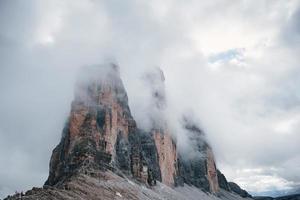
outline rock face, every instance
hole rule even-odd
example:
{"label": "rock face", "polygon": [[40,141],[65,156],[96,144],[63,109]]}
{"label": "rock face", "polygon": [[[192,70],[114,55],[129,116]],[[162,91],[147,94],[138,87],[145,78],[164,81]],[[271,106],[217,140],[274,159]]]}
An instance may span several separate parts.
{"label": "rock face", "polygon": [[163,73],[158,67],[152,71],[148,72],[144,77],[146,82],[150,89],[151,96],[150,101],[153,102],[152,108],[154,112],[149,116],[151,121],[151,126],[148,134],[152,137],[154,141],[157,154],[159,167],[161,178],[159,181],[169,186],[174,186],[178,175],[178,168],[177,161],[178,157],[177,152],[176,145],[169,130],[168,129],[167,122],[164,116],[165,114],[166,103],[165,94],[164,80],[165,80]]}
{"label": "rock face", "polygon": [[177,161],[178,157],[177,155],[176,146],[173,140],[170,135],[169,133],[164,130],[154,130],[152,134],[153,134],[154,139],[156,147],[158,154],[159,162],[159,166],[161,174],[161,182],[169,186],[174,186],[176,177],[178,174],[178,170]]}
{"label": "rock face", "polygon": [[152,129],[150,133],[154,139],[158,154],[159,164],[161,175],[161,182],[169,186],[172,186],[188,184],[193,185],[206,191],[214,193],[218,193],[220,189],[218,184],[218,180],[214,156],[212,150],[204,138],[204,134],[199,127],[184,117],[183,127],[189,135],[191,141],[195,147],[193,152],[194,156],[190,155],[185,155],[177,149],[173,134],[168,129],[167,121],[164,112],[166,105],[164,81],[165,79],[162,71],[158,67],[145,76],[149,86],[150,86],[152,98],[151,101],[154,102],[153,107],[156,113],[155,117],[159,116],[158,121],[156,118],[152,119]]}
{"label": "rock face", "polygon": [[[121,80],[119,76],[118,67],[112,64],[105,67],[94,66],[83,71],[76,87],[75,98],[72,103],[70,116],[63,132],[63,136],[60,143],[53,151],[50,163],[50,172],[49,177],[45,184],[52,186],[58,182],[78,171],[82,170],[82,166],[85,166],[85,170],[96,169],[119,169],[126,174],[131,174],[137,178],[141,178],[142,167],[139,141],[133,141],[138,133],[136,124],[131,115],[128,105],[128,98]],[[86,171],[83,173],[90,173]]]}
{"label": "rock face", "polygon": [[[80,74],[75,91],[75,97],[71,105],[71,112],[63,130],[61,141],[53,151],[50,162],[50,173],[43,190],[35,193],[41,194],[46,193],[47,199],[64,199],[63,195],[73,195],[68,192],[57,192],[63,197],[57,198],[48,196],[52,192],[48,188],[70,189],[70,183],[93,185],[92,191],[86,191],[82,193],[94,192],[96,183],[90,183],[89,180],[105,180],[111,177],[118,179],[135,181],[151,187],[161,183],[171,188],[180,187],[195,187],[203,191],[219,195],[224,191],[229,192],[233,191],[244,197],[249,197],[235,187],[230,185],[223,174],[217,170],[212,149],[206,141],[203,131],[191,120],[187,117],[183,117],[182,127],[192,145],[192,151],[186,152],[178,149],[175,134],[170,131],[165,115],[166,103],[164,83],[164,75],[160,69],[156,69],[145,75],[145,80],[150,88],[152,106],[150,118],[151,124],[149,129],[143,130],[138,127],[131,114],[128,104],[128,97],[119,74],[119,68],[114,63],[101,66],[92,66],[84,69]],[[139,196],[129,196],[124,199],[139,199]],[[79,183],[76,177],[84,180]],[[100,199],[94,198],[85,196],[89,199]],[[85,187],[78,186],[80,190]]]}
{"label": "rock face", "polygon": [[[175,141],[168,129],[167,122],[164,116],[165,105],[164,76],[160,69],[156,69],[146,75],[145,79],[151,87],[152,102],[154,102],[153,107],[156,112],[152,119],[152,127],[148,132],[138,129],[129,109],[127,95],[119,75],[118,67],[113,64],[106,66],[96,66],[90,67],[82,72],[76,86],[75,94],[75,98],[72,103],[70,116],[63,131],[63,136],[58,146],[54,149],[50,164],[50,173],[45,185],[53,186],[78,171],[88,174],[92,173],[96,173],[98,169],[108,169],[117,171],[125,175],[131,176],[145,183],[152,185],[159,181],[169,186],[183,185],[184,183],[189,184],[214,193],[218,193],[219,189],[218,175],[212,150],[208,144],[204,139],[204,135],[200,128],[186,119],[184,119],[184,127],[189,133],[190,140],[195,143],[195,156],[188,156],[184,159],[182,154],[177,150]],[[160,116],[159,120],[155,116]]]}
{"label": "rock face", "polygon": [[227,181],[226,177],[218,170],[217,171],[218,181],[219,187],[227,191],[231,191],[229,184]]}
{"label": "rock face", "polygon": [[233,182],[229,182],[230,189],[234,192],[241,196],[242,197],[252,197],[248,192],[240,188],[237,184]]}
{"label": "rock face", "polygon": [[192,185],[201,188],[206,191],[209,191],[213,193],[218,193],[220,189],[218,180],[218,176],[215,162],[213,153],[211,148],[205,140],[204,138],[204,134],[199,127],[192,122],[186,118],[184,118],[183,123],[185,129],[188,136],[194,147],[192,151],[193,154],[189,153],[188,155],[180,155],[179,160],[180,177],[180,181],[181,185],[184,183]]}

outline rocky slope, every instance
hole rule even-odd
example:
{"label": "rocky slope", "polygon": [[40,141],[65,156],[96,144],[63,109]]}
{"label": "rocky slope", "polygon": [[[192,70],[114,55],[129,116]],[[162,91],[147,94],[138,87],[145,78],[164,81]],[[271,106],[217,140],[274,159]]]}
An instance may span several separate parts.
{"label": "rocky slope", "polygon": [[182,187],[177,187],[173,188],[159,182],[155,186],[147,187],[133,180],[123,178],[108,170],[100,172],[95,176],[81,174],[73,175],[62,183],[58,184],[54,187],[46,186],[43,188],[34,188],[28,191],[24,194],[17,194],[7,198],[13,200],[21,199],[26,200],[73,200],[71,199],[90,200],[200,200],[219,200],[223,199],[230,200],[251,200],[248,198],[243,198],[238,195],[220,189],[218,196],[206,193],[193,186],[185,185]]}
{"label": "rocky slope", "polygon": [[[145,76],[150,86],[153,104],[153,110],[157,114],[152,116],[152,124],[150,130],[141,130],[137,125],[131,114],[128,104],[128,97],[119,74],[119,68],[113,64],[99,66],[93,66],[83,70],[76,85],[74,102],[72,102],[70,115],[64,128],[61,141],[53,151],[50,163],[50,172],[43,189],[34,189],[25,193],[21,198],[26,199],[194,199],[199,199],[199,195],[204,198],[219,198],[238,199],[242,197],[252,197],[228,182],[223,174],[217,170],[212,149],[205,140],[204,134],[198,126],[186,117],[183,117],[182,124],[183,128],[192,142],[194,150],[191,155],[181,151],[177,148],[176,139],[168,127],[167,120],[164,116],[164,110],[166,106],[164,86],[164,76],[161,70],[157,69],[149,73]],[[194,190],[195,196],[187,198],[188,194],[184,194],[184,191]],[[7,199],[16,199],[17,195]]]}
{"label": "rocky slope", "polygon": [[[11,199],[15,200],[19,199],[30,200],[34,199],[45,200],[53,199],[57,200],[80,199],[103,200],[117,199],[130,199],[135,200],[139,199],[148,200],[198,200],[219,200],[223,199],[232,200],[250,200],[251,198],[247,197],[245,198],[235,193],[229,192],[222,189],[219,191],[218,195],[213,195],[209,193],[206,193],[193,186],[186,185],[178,187],[172,188],[158,182],[155,186],[147,187],[136,181],[116,175],[117,174],[108,170],[106,171],[99,172],[97,176],[93,176],[81,174],[74,175],[62,183],[55,186],[56,187],[45,186],[42,188],[34,188],[28,191],[24,194],[19,193],[13,196],[10,196],[6,199]],[[275,198],[266,196],[252,197],[257,200],[300,200],[300,195],[294,194],[296,195],[289,195]]]}

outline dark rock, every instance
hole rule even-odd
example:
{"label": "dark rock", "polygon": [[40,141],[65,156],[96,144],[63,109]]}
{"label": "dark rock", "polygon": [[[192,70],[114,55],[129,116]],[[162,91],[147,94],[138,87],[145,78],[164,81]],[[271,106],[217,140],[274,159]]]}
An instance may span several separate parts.
{"label": "dark rock", "polygon": [[140,134],[140,138],[142,154],[143,163],[148,166],[148,171],[149,177],[147,181],[149,185],[154,185],[156,184],[156,180],[161,181],[161,174],[159,165],[158,154],[156,147],[155,142],[152,136],[148,133],[141,130],[139,130]]}
{"label": "dark rock", "polygon": [[183,121],[183,126],[186,130],[186,135],[187,133],[191,144],[193,145],[193,154],[189,153],[184,155],[179,155],[178,159],[179,167],[179,176],[177,180],[177,184],[181,185],[184,183],[198,187],[207,192],[219,193],[218,176],[212,151],[208,144],[205,140],[203,131],[191,120],[184,116]]}
{"label": "dark rock", "polygon": [[116,152],[116,156],[117,160],[116,161],[116,166],[121,170],[125,172],[127,173],[125,174],[130,174],[130,154],[131,154],[130,150],[130,146],[128,141],[120,132],[117,137],[116,148],[115,146]]}
{"label": "dark rock", "polygon": [[177,183],[179,185],[183,186],[183,182],[189,185],[193,185],[202,189],[207,192],[210,191],[210,186],[208,181],[206,177],[207,172],[206,163],[205,159],[202,159],[198,158],[194,160],[184,160],[180,155],[179,160],[179,171],[180,177]]}
{"label": "dark rock", "polygon": [[236,193],[242,197],[252,197],[247,191],[240,188],[237,184],[233,182],[230,182],[228,183],[231,190]]}
{"label": "dark rock", "polygon": [[227,191],[231,191],[230,188],[230,187],[226,178],[218,169],[217,171],[218,177],[218,181],[220,188],[221,188]]}

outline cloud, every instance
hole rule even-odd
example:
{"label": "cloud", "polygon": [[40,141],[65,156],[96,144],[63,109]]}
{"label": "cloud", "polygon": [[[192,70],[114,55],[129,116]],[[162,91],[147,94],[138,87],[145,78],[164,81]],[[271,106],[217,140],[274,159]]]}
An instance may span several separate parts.
{"label": "cloud", "polygon": [[[140,114],[144,98],[142,74],[152,68],[157,66],[163,69],[165,75],[166,95],[168,103],[167,113],[173,129],[177,130],[178,117],[183,113],[192,113],[205,132],[215,152],[218,165],[228,178],[235,181],[254,192],[268,190],[273,187],[279,189],[296,186],[299,182],[299,148],[297,143],[300,139],[298,128],[300,124],[299,111],[300,106],[299,79],[300,72],[298,55],[299,51],[299,1],[242,1],[234,3],[222,0],[202,2],[192,0],[187,2],[177,1],[108,1],[59,1],[43,2],[32,0],[24,2],[20,0],[12,1],[5,0],[0,2],[0,134],[0,172],[0,188],[2,195],[19,190],[25,190],[35,185],[42,185],[46,178],[51,151],[59,140],[62,128],[69,111],[76,75],[80,66],[94,64],[107,60],[116,60],[121,68],[121,75],[128,93],[130,106],[135,117],[141,119]],[[244,169],[248,169],[247,176],[252,178],[246,179],[245,174],[239,172]],[[263,188],[259,183],[268,182],[268,188]],[[7,166],[14,166],[8,170]]]}

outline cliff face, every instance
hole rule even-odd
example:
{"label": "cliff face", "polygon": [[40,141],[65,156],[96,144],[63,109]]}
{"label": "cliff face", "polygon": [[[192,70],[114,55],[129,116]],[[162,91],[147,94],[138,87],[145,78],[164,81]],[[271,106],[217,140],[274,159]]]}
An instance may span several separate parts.
{"label": "cliff face", "polygon": [[205,140],[204,134],[200,128],[185,116],[182,125],[194,149],[192,154],[180,151],[177,147],[175,134],[170,131],[165,114],[166,104],[164,82],[164,75],[160,69],[156,69],[145,76],[146,81],[150,88],[154,114],[150,116],[151,125],[150,129],[144,130],[138,128],[131,114],[128,104],[128,98],[116,65],[110,65],[89,67],[82,72],[76,85],[74,102],[72,102],[70,115],[63,131],[62,139],[53,152],[50,162],[50,174],[44,186],[59,186],[75,175],[83,174],[95,177],[107,170],[111,171],[121,176],[132,178],[149,186],[154,186],[158,181],[170,187],[182,186],[186,184],[194,186],[202,190],[216,194],[220,192],[220,188],[231,191],[225,177],[217,170],[212,149]]}
{"label": "cliff face", "polygon": [[219,178],[217,172],[216,166],[212,149],[208,144],[205,139],[204,133],[202,131],[193,121],[188,119],[189,118],[184,117],[183,122],[183,126],[188,136],[191,143],[193,150],[194,151],[186,153],[184,152],[180,154],[183,154],[179,156],[179,185],[183,185],[185,183],[201,188],[206,191],[208,191],[216,194],[220,191],[219,182]]}
{"label": "cliff face", "polygon": [[166,130],[153,130],[153,135],[156,147],[158,154],[159,162],[159,166],[161,174],[161,182],[169,186],[174,186],[175,184],[175,179],[178,174],[178,168],[177,161],[178,157],[177,155],[176,146],[172,138],[169,133],[164,131]]}
{"label": "cliff face", "polygon": [[229,186],[231,190],[242,197],[252,197],[248,192],[240,188],[237,184],[233,182],[229,182]]}
{"label": "cliff face", "polygon": [[104,67],[91,67],[83,72],[77,84],[75,94],[75,98],[72,103],[70,117],[64,129],[62,139],[58,146],[54,149],[50,164],[50,172],[49,177],[45,184],[48,185],[54,185],[59,181],[80,170],[85,169],[85,173],[92,169],[113,169],[117,168],[128,174],[132,174],[140,179],[141,173],[141,161],[138,149],[140,145],[131,142],[130,138],[134,138],[137,133],[136,123],[132,117],[128,105],[128,98],[121,80],[119,74],[117,66],[112,64]]}
{"label": "cliff face", "polygon": [[217,171],[214,156],[211,148],[209,147],[206,152],[207,154],[207,172],[207,177],[210,187],[210,191],[214,192],[212,193],[216,193],[220,190],[218,182]]}
{"label": "cliff face", "polygon": [[152,97],[148,100],[153,103],[152,108],[153,113],[151,113],[149,117],[152,125],[148,134],[153,138],[155,144],[155,148],[157,152],[158,161],[161,177],[160,181],[165,184],[169,186],[174,186],[176,182],[176,178],[178,175],[178,171],[177,158],[178,160],[176,144],[168,128],[167,121],[165,117],[166,102],[165,93],[165,88],[164,84],[165,78],[162,71],[158,67],[145,75],[144,79],[150,90],[151,96]]}

